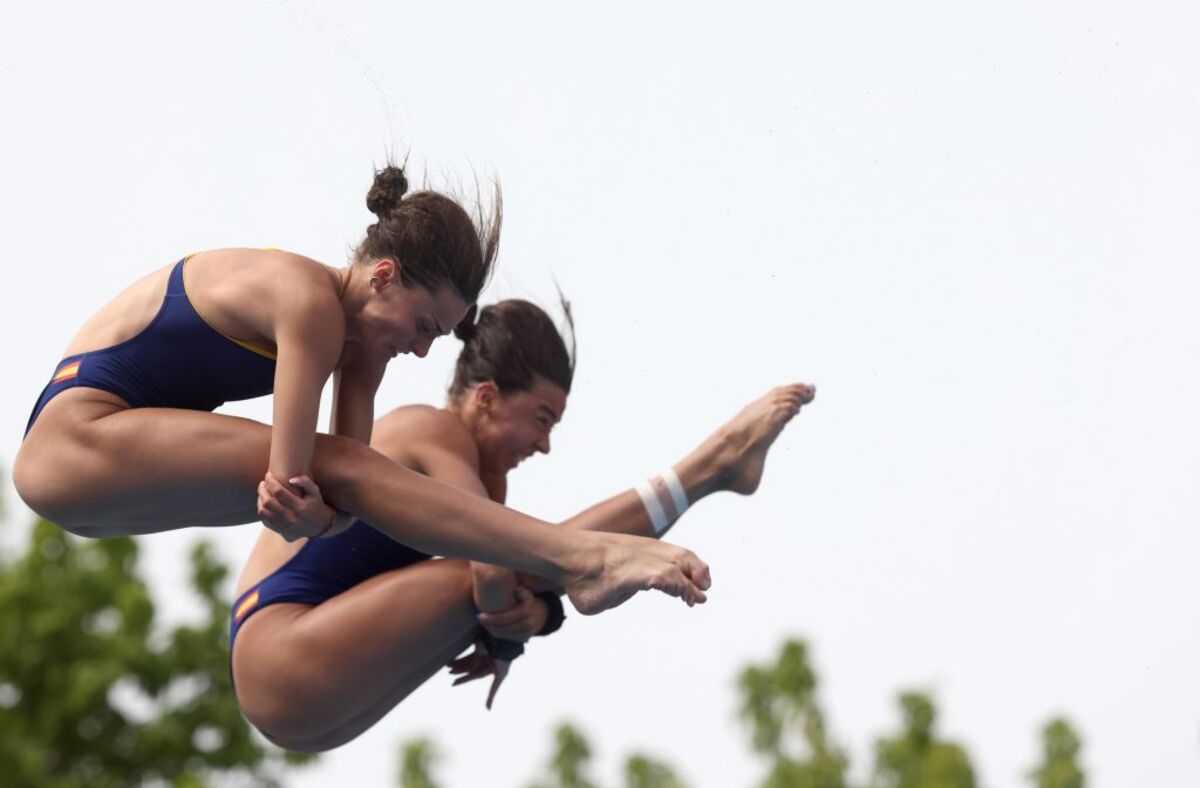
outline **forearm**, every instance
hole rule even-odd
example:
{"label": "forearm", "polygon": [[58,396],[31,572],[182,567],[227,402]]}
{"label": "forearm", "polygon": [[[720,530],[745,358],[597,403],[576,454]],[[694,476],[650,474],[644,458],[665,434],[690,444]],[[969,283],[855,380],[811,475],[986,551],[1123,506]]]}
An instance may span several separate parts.
{"label": "forearm", "polygon": [[340,343],[333,347],[325,337],[319,344],[295,338],[280,339],[272,407],[272,428],[268,470],[282,482],[301,475],[309,475],[314,455],[321,392],[324,384],[332,369]]}
{"label": "forearm", "polygon": [[[274,404],[268,471],[284,484],[290,479],[309,473],[314,451],[317,415],[315,398],[307,398],[278,396]],[[298,399],[313,399],[312,402],[294,402]]]}
{"label": "forearm", "polygon": [[339,370],[334,373],[333,402],[330,411],[330,434],[349,437],[370,445],[374,423],[374,399],[382,374],[382,368],[369,367],[359,364],[349,369]]}
{"label": "forearm", "polygon": [[277,479],[285,483],[290,479],[304,475],[308,475],[311,462],[311,449],[306,452],[302,446],[296,446],[285,440],[273,440],[268,467],[268,471]]}

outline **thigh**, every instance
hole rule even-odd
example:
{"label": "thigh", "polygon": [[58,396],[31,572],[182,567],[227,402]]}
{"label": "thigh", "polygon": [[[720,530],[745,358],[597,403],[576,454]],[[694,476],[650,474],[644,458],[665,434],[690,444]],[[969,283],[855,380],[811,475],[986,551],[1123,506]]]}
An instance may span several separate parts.
{"label": "thigh", "polygon": [[274,604],[254,613],[241,627],[232,654],[234,682],[243,712],[257,727],[282,742],[319,740],[349,728],[363,731],[445,663],[447,650],[457,653],[469,642],[476,629],[469,563],[457,560],[429,560],[375,577],[319,605]]}
{"label": "thigh", "polygon": [[438,673],[453,659],[471,645],[475,638],[475,632],[471,631],[448,643],[441,651],[436,653],[424,664],[404,673],[396,685],[390,688],[383,688],[373,701],[354,716],[340,725],[311,738],[284,739],[279,737],[271,737],[274,743],[286,749],[303,752],[318,753],[336,748],[350,742],[369,729],[409,695]]}
{"label": "thigh", "polygon": [[71,530],[91,536],[146,533],[196,525],[211,526],[256,521],[255,488],[267,469],[271,428],[252,420],[201,411],[160,408],[129,408],[108,393],[76,388],[60,395],[48,405],[23,444],[14,467],[14,481],[22,498],[39,514]]}

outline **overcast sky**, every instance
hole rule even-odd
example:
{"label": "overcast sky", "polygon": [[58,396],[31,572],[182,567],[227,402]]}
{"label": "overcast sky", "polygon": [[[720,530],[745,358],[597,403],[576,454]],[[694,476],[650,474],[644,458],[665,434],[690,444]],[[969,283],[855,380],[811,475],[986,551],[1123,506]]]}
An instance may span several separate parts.
{"label": "overcast sky", "polygon": [[[446,785],[520,785],[548,755],[553,722],[575,720],[597,746],[605,782],[615,783],[619,757],[637,747],[673,763],[692,786],[748,786],[763,773],[735,716],[737,670],[772,657],[789,635],[810,642],[832,731],[864,774],[874,737],[896,728],[895,692],[914,687],[934,693],[942,732],[966,745],[985,787],[1019,786],[1036,759],[1039,725],[1061,712],[1080,728],[1092,788],[1200,785],[1200,613],[1197,608],[1200,357],[1196,219],[1200,204],[1200,9],[1188,2],[785,3],[606,3],[594,11],[557,4],[220,1],[204,3],[8,3],[0,6],[0,254],[7,279],[0,300],[7,349],[0,459],[11,464],[30,408],[71,336],[91,313],[134,279],[191,251],[224,246],[275,246],[341,265],[371,219],[363,200],[373,169],[392,148],[444,179],[498,176],[506,198],[500,272],[484,300],[519,294],[552,305],[555,277],[576,306],[580,345],[577,381],[551,457],[534,459],[511,478],[512,506],[559,520],[666,467],[747,401],[781,381],[814,381],[819,398],[779,440],[758,496],[708,499],[672,533],[713,565],[711,603],[696,609],[645,595],[600,618],[570,617],[560,634],[532,645],[487,713],[482,684],[453,689],[438,676],[367,734],[288,781],[297,786],[393,786],[398,742],[425,733],[443,748]],[[239,566],[258,530],[248,527],[143,537],[143,562],[170,621],[196,612],[179,585],[187,545],[206,534]],[[458,345],[444,340],[425,361],[398,360],[380,389],[379,406],[440,401]],[[269,399],[226,409],[267,420]]]}

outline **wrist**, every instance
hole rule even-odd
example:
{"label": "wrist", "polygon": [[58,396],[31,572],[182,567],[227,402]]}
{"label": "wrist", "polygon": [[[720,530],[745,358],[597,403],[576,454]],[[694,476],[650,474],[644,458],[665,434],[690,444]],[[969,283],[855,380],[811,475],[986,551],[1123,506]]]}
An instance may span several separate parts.
{"label": "wrist", "polygon": [[318,539],[323,537],[333,529],[337,521],[338,510],[328,506],[329,510],[329,517],[326,524],[321,531],[314,535],[312,538]]}
{"label": "wrist", "polygon": [[565,612],[559,594],[553,591],[544,591],[535,595],[546,604],[546,621],[536,635],[541,636],[546,636],[558,630],[562,625],[565,619]]}

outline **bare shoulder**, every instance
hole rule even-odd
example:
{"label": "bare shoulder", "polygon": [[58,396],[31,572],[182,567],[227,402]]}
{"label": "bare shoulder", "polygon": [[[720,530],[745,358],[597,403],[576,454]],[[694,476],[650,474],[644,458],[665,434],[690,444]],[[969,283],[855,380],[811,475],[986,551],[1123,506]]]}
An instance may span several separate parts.
{"label": "bare shoulder", "polygon": [[338,295],[341,285],[338,269],[306,256],[291,252],[272,249],[274,250],[263,250],[262,266],[271,273],[294,278],[317,290]]}
{"label": "bare shoulder", "polygon": [[184,278],[189,298],[200,314],[236,337],[251,335],[274,341],[277,327],[290,315],[301,315],[306,324],[320,330],[337,330],[344,325],[340,296],[341,281],[337,269],[305,256],[280,250],[230,248],[202,252],[188,258]]}
{"label": "bare shoulder", "polygon": [[420,457],[431,451],[448,452],[462,458],[474,467],[478,467],[478,450],[468,429],[456,415],[444,409],[422,404],[414,404],[394,408],[376,421],[371,446],[395,460],[407,464],[420,464]]}
{"label": "bare shoulder", "polygon": [[474,451],[474,442],[467,428],[457,416],[445,409],[423,404],[412,404],[394,408],[379,419],[375,428],[382,433],[402,435],[411,440],[419,440],[451,448],[469,444]]}
{"label": "bare shoulder", "polygon": [[260,291],[259,295],[268,296],[276,301],[325,295],[338,298],[340,284],[337,269],[305,256],[281,250],[241,249],[221,249],[197,254],[188,259],[185,281],[190,285],[194,281],[197,285],[226,290],[249,289]]}

